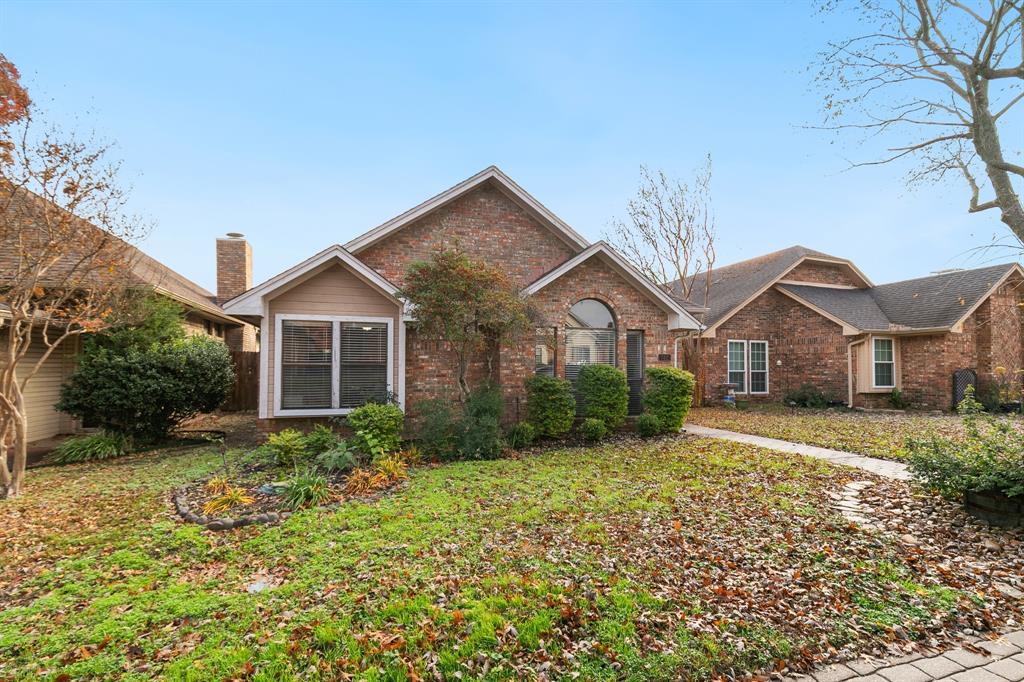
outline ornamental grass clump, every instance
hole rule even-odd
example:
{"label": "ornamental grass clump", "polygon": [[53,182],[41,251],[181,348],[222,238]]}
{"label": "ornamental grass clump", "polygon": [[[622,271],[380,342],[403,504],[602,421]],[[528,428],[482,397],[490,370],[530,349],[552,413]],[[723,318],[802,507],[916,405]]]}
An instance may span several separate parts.
{"label": "ornamental grass clump", "polygon": [[126,437],[118,433],[107,432],[69,438],[59,444],[53,451],[54,461],[59,464],[66,464],[105,460],[124,455],[128,450]]}
{"label": "ornamental grass clump", "polygon": [[290,480],[284,490],[282,498],[285,505],[292,510],[299,510],[321,505],[331,500],[331,492],[326,478],[311,469],[297,475]]}

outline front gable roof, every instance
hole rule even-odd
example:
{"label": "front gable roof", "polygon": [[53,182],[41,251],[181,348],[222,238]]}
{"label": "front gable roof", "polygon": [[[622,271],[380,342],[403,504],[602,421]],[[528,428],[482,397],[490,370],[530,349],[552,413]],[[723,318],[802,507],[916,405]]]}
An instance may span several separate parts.
{"label": "front gable roof", "polygon": [[590,246],[575,256],[538,279],[523,289],[524,296],[534,294],[593,257],[599,257],[609,264],[622,276],[635,287],[646,294],[669,314],[669,329],[677,330],[699,330],[702,326],[684,307],[681,303],[653,283],[606,243],[601,241]]}
{"label": "front gable roof", "polygon": [[333,264],[338,263],[345,265],[362,279],[401,306],[402,303],[398,296],[398,287],[369,267],[337,243],[223,304],[224,310],[234,315],[244,315],[259,316],[263,315],[263,302],[270,295],[280,293],[303,281]]}
{"label": "front gable roof", "polygon": [[485,184],[490,184],[496,187],[554,233],[558,237],[575,249],[584,249],[589,245],[588,241],[516,183],[497,167],[492,165],[467,179],[346,243],[343,247],[352,254],[356,254],[389,236],[415,221]]}
{"label": "front gable roof", "polygon": [[[708,310],[703,319],[707,329],[706,334],[713,337],[715,328],[782,279],[785,275],[804,262],[813,262],[838,265],[847,268],[868,287],[871,283],[851,261],[797,245],[792,247],[712,270],[711,277],[710,297],[706,305]],[[693,278],[692,291],[704,291],[707,273],[700,273]],[[677,292],[682,289],[678,281],[673,286]]]}

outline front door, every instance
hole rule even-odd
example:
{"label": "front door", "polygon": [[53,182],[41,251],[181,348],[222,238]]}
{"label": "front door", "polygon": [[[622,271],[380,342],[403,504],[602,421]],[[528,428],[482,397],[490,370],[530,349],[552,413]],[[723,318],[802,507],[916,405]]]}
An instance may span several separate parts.
{"label": "front door", "polygon": [[644,332],[640,330],[627,330],[627,356],[626,371],[629,388],[629,415],[638,415],[643,412],[642,399],[644,376]]}

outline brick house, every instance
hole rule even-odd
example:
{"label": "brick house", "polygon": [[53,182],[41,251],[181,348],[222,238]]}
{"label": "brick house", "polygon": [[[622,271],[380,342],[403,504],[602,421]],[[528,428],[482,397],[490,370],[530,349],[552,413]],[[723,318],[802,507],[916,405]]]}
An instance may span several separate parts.
{"label": "brick house", "polygon": [[[1024,368],[1021,304],[1024,299],[1024,271],[1016,262],[969,270],[956,270],[894,283],[873,285],[852,261],[796,246],[714,270],[702,335],[704,347],[704,396],[713,402],[731,385],[741,399],[779,401],[790,390],[809,383],[837,401],[859,407],[887,407],[894,387],[917,408],[950,409],[954,401],[952,375],[959,369],[975,370],[981,387],[1015,378],[1015,371]],[[704,291],[704,276],[695,280],[693,291]]]}
{"label": "brick house", "polygon": [[[345,244],[333,246],[223,303],[225,313],[261,327],[259,416],[264,429],[274,429],[299,420],[345,414],[367,400],[392,396],[405,408],[425,398],[455,398],[457,392],[453,357],[439,342],[418,336],[413,315],[398,295],[410,263],[427,259],[435,248],[458,245],[472,258],[501,265],[538,312],[536,336],[508,344],[495,351],[494,376],[504,392],[507,420],[517,420],[523,408],[524,379],[538,372],[573,378],[584,364],[605,363],[621,367],[632,381],[632,410],[637,413],[644,367],[677,363],[677,340],[698,330],[700,325],[681,302],[647,279],[604,242],[591,244],[498,169],[492,166]],[[470,383],[484,376],[484,358],[470,367]],[[218,273],[218,281],[227,281],[229,273]]]}

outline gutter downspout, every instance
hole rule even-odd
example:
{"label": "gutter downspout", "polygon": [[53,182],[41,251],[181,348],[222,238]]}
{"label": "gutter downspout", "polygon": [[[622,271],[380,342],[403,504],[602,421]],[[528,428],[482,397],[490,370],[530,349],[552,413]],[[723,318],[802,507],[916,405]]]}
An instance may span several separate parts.
{"label": "gutter downspout", "polygon": [[854,397],[853,378],[852,348],[855,346],[866,342],[869,337],[866,337],[859,340],[851,342],[847,346],[847,364],[848,386],[848,408],[853,408]]}

